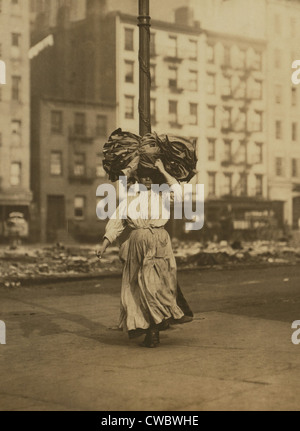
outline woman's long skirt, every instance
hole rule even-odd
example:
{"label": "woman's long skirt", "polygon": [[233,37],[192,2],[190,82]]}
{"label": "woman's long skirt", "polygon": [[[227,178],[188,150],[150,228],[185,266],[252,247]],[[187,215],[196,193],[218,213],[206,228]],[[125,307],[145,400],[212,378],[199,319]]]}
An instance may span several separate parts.
{"label": "woman's long skirt", "polygon": [[171,244],[170,238],[168,232],[163,228],[150,228],[146,229],[136,229],[131,232],[129,238],[121,247],[120,256],[124,263],[121,294],[121,304],[120,327],[128,331],[145,330],[151,326],[160,324],[170,319],[178,320],[182,318],[184,314],[181,309],[177,304],[177,288],[176,263]]}

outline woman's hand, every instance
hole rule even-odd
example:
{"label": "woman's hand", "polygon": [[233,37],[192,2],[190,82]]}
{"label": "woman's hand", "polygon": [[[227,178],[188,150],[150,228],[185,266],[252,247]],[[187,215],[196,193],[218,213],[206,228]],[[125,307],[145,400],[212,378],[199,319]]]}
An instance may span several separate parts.
{"label": "woman's hand", "polygon": [[109,241],[105,238],[102,244],[97,247],[95,251],[96,255],[99,260],[102,259],[103,256],[109,244]]}
{"label": "woman's hand", "polygon": [[178,184],[177,180],[170,175],[165,169],[163,162],[159,159],[155,162],[155,166],[161,173],[165,178],[166,181],[170,186],[174,184]]}
{"label": "woman's hand", "polygon": [[165,168],[163,163],[159,158],[155,163],[155,167],[163,174],[165,174],[166,173]]}
{"label": "woman's hand", "polygon": [[103,254],[105,253],[105,249],[103,248],[103,244],[102,246],[97,247],[95,251],[96,255],[99,260],[102,259]]}

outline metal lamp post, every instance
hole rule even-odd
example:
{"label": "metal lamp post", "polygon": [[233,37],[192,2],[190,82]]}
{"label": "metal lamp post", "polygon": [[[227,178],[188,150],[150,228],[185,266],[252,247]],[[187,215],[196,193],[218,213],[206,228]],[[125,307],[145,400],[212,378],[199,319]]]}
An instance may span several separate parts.
{"label": "metal lamp post", "polygon": [[149,15],[149,0],[139,0],[139,14],[138,18],[139,34],[139,134],[143,136],[151,131],[150,96],[151,77],[150,72],[150,35],[151,19]]}

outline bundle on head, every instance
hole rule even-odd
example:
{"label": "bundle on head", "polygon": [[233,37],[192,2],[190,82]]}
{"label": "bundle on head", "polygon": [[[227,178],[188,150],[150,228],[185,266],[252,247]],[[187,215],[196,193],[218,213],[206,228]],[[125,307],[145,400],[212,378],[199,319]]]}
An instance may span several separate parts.
{"label": "bundle on head", "polygon": [[108,142],[104,145],[103,152],[104,157],[103,164],[103,168],[109,174],[109,179],[113,182],[117,181],[125,169],[131,168],[132,172],[137,169],[139,161],[139,150],[141,143],[141,138],[137,135],[128,132],[124,132],[119,128],[110,135]]}
{"label": "bundle on head", "polygon": [[160,135],[159,138],[158,144],[160,147],[162,155],[162,160],[164,164],[166,171],[169,173],[179,181],[190,181],[196,173],[197,158],[196,156],[195,145],[185,138],[178,137],[173,135]]}
{"label": "bundle on head", "polygon": [[[103,150],[104,156],[103,167],[108,174],[111,181],[116,181],[122,175],[132,175],[133,172],[138,172],[138,176],[142,175],[154,177],[158,183],[163,182],[155,166],[155,162],[161,158],[167,172],[179,181],[188,181],[195,175],[197,161],[195,147],[189,140],[171,135],[163,135],[159,136],[155,133],[151,133],[147,134],[142,138],[137,135],[117,129],[110,137]],[[144,175],[143,172],[150,172],[152,175]]]}

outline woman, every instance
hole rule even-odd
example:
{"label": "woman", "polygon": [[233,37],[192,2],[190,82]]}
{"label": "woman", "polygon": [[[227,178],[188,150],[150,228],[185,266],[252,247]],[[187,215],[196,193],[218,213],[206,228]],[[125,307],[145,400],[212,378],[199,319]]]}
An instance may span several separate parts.
{"label": "woman", "polygon": [[[177,288],[176,263],[173,253],[169,235],[164,228],[169,218],[162,218],[162,208],[169,204],[170,194],[159,194],[155,205],[151,199],[151,193],[152,177],[143,177],[138,180],[146,187],[146,191],[141,191],[139,195],[140,209],[137,217],[132,217],[128,209],[130,205],[130,198],[128,198],[127,206],[123,200],[115,213],[115,217],[111,218],[107,224],[103,243],[97,252],[97,256],[101,259],[107,247],[129,227],[130,231],[128,239],[121,245],[120,256],[124,263],[122,280],[121,299],[121,313],[119,327],[128,331],[130,338],[146,333],[143,345],[150,348],[155,347],[159,344],[159,330],[165,328],[171,320],[181,323],[184,314],[177,302]],[[177,181],[165,171],[163,163],[159,159],[154,165],[163,176],[167,184],[172,187],[172,198],[175,202],[181,199],[181,188]],[[151,218],[155,212],[155,217]]]}

